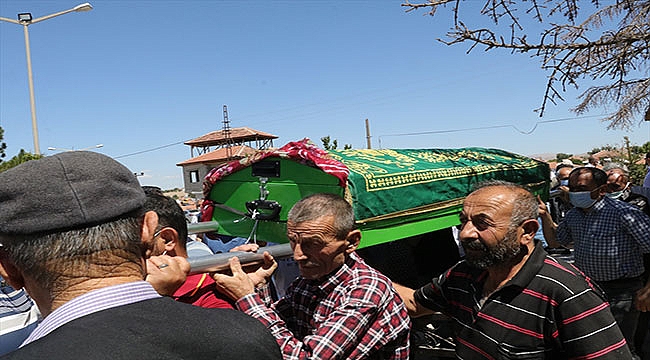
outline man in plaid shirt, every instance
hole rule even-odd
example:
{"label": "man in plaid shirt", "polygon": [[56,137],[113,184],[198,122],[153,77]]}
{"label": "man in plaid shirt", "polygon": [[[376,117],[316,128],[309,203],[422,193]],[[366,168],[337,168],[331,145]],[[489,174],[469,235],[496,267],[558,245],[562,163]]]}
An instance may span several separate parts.
{"label": "man in plaid shirt", "polygon": [[[635,352],[633,340],[638,321],[639,311],[650,311],[650,284],[644,284],[641,276],[644,272],[643,253],[650,253],[650,218],[637,208],[622,201],[615,200],[605,196],[607,192],[607,174],[602,170],[592,167],[581,167],[573,170],[569,177],[569,197],[575,208],[570,210],[562,222],[558,225],[556,233],[557,241],[563,245],[574,244],[575,265],[599,285],[604,291],[610,304],[610,308],[631,350]],[[550,244],[555,242],[551,235]]]}
{"label": "man in plaid shirt", "polygon": [[295,204],[288,215],[287,232],[301,276],[295,280],[289,288],[285,297],[270,305],[254,290],[256,285],[264,284],[277,265],[269,254],[265,253],[266,266],[248,275],[244,273],[236,257],[230,260],[233,276],[215,274],[215,281],[222,291],[235,300],[237,308],[261,321],[275,336],[285,359],[408,359],[410,321],[405,307],[388,278],[369,266],[355,253],[362,234],[355,228],[352,208],[343,198],[332,194],[316,194],[305,198]]}

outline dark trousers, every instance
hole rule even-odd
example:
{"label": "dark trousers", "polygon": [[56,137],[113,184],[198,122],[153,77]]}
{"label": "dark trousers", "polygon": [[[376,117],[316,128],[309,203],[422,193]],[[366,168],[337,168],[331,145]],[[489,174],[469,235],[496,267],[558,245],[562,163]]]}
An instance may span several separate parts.
{"label": "dark trousers", "polygon": [[606,294],[610,307],[610,309],[633,354],[637,354],[634,344],[634,339],[640,313],[634,306],[634,299],[637,291],[641,289],[644,285],[643,281],[641,277],[637,277],[608,281],[599,281],[598,284]]}

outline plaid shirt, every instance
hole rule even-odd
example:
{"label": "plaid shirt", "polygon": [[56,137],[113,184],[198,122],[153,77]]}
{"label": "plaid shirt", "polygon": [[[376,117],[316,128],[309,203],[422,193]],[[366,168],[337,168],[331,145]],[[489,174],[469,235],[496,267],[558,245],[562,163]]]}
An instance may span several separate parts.
{"label": "plaid shirt", "polygon": [[353,253],[342,267],[323,281],[316,282],[300,278],[293,282],[286,295],[270,307],[266,306],[259,294],[250,294],[239,300],[236,304],[239,309],[263,322],[276,338],[285,359],[409,359],[409,342],[410,320],[403,303],[386,277],[367,265],[363,260]]}
{"label": "plaid shirt", "polygon": [[574,243],[575,265],[596,281],[607,281],[640,276],[644,271],[643,254],[650,252],[650,218],[637,208],[619,200],[615,200],[605,197],[596,202],[592,208],[586,210],[574,208],[568,212],[564,220],[559,225],[557,231],[557,238],[560,243],[565,244]]}

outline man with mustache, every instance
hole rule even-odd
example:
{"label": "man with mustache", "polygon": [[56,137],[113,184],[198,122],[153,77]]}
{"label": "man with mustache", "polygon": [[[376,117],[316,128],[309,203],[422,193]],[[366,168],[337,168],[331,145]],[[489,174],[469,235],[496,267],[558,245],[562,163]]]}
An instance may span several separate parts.
{"label": "man with mustache", "polygon": [[284,359],[408,359],[410,321],[405,307],[388,278],[366,264],[355,252],[361,237],[360,231],[356,229],[352,207],[340,196],[332,194],[314,194],[297,202],[288,213],[287,232],[301,276],[295,280],[288,289],[286,295],[269,307],[255,291],[255,285],[263,283],[277,266],[266,251],[267,268],[262,268],[249,276],[243,272],[236,256],[229,261],[233,276],[215,274],[215,281],[222,291],[235,300],[238,309],[256,318],[268,327],[280,346]]}
{"label": "man with mustache", "polygon": [[573,245],[574,251],[575,265],[594,281],[605,293],[612,312],[633,353],[637,352],[632,344],[638,321],[639,311],[650,311],[650,284],[644,283],[642,276],[645,270],[643,262],[643,254],[650,253],[650,218],[634,206],[607,196],[607,172],[593,167],[582,167],[572,170],[569,179],[569,196],[574,208],[569,211],[563,221],[558,224],[556,230],[553,225],[545,234],[549,244]]}
{"label": "man with mustache", "polygon": [[517,358],[553,359],[583,358],[587,359],[630,359],[632,355],[608,307],[603,294],[575,267],[546,253],[539,242],[533,240],[538,227],[538,202],[530,192],[518,185],[498,180],[483,184],[465,198],[461,218],[459,238],[466,254],[466,258],[429,283],[416,291],[396,284],[396,288],[405,301],[411,316],[420,316],[439,311],[451,316],[455,321],[456,354],[458,358],[470,359]]}

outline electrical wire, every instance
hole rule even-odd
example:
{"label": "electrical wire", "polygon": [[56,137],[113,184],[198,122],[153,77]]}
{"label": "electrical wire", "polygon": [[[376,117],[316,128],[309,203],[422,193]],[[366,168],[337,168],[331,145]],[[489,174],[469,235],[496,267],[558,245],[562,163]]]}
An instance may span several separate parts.
{"label": "electrical wire", "polygon": [[602,114],[600,115],[592,115],[577,117],[554,119],[537,121],[529,131],[525,131],[520,129],[514,125],[510,124],[486,126],[482,127],[465,128],[453,129],[430,131],[408,133],[392,134],[381,135],[377,137],[378,139],[380,149],[381,147],[381,137],[409,136],[439,134],[461,132],[468,131],[492,129],[503,128],[512,128],[521,134],[528,135],[534,132],[540,124],[558,122],[579,120],[589,118],[608,116],[610,114]]}
{"label": "electrical wire", "polygon": [[[382,135],[378,136],[379,146],[381,149],[381,137],[407,136],[425,135],[436,134],[451,133],[458,132],[480,130],[503,128],[512,128],[519,132],[519,133],[527,135],[533,133],[537,128],[539,124],[548,123],[569,121],[606,116],[609,114],[604,114],[602,115],[593,115],[578,117],[565,118],[537,121],[531,130],[527,131],[524,131],[511,124],[497,125],[481,127],[466,128],[442,130],[409,133],[391,134]],[[150,152],[185,143],[190,140],[185,140],[173,143],[139,151],[114,157],[116,159],[128,157]]]}
{"label": "electrical wire", "polygon": [[186,140],[182,141],[170,144],[160,146],[153,148],[135,152],[114,157],[114,159],[116,159],[133,156],[158,150],[169,147],[174,146],[185,143],[185,142],[189,140]]}

